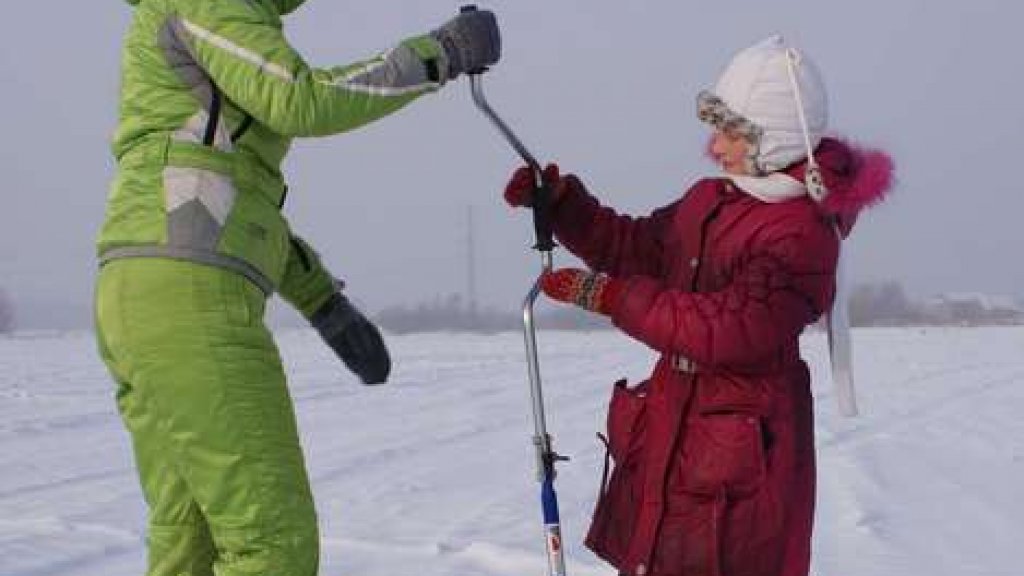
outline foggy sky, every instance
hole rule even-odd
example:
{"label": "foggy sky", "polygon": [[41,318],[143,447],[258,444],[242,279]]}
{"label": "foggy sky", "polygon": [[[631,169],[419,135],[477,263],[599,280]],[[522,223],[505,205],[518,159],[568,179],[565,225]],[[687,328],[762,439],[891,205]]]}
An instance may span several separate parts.
{"label": "foggy sky", "polygon": [[[484,79],[488,99],[539,159],[558,161],[565,171],[577,172],[603,202],[638,215],[675,200],[695,179],[715,172],[701,152],[709,131],[695,119],[693,101],[698,90],[711,86],[733,52],[779,31],[819,62],[830,92],[832,131],[889,151],[896,159],[898,186],[889,202],[863,217],[848,246],[852,283],[895,278],[917,298],[956,290],[1024,297],[1024,272],[1017,229],[1024,198],[1019,169],[1024,161],[1024,85],[1020,31],[1024,8],[1012,0],[938,2],[892,0],[679,2],[675,1],[509,0],[484,4],[497,12],[504,36],[504,59]],[[482,304],[514,309],[538,269],[527,213],[506,209],[499,194],[518,159],[472,104],[467,81],[461,80],[366,129],[322,139],[298,141],[285,167],[291,190],[286,213],[295,230],[313,243],[333,271],[348,282],[351,295],[371,310],[465,290],[466,212],[472,204],[476,218],[477,291]],[[0,39],[4,132],[0,144],[6,187],[0,214],[0,287],[15,299],[20,327],[88,326],[95,270],[94,245],[113,168],[108,143],[115,124],[120,42],[132,10],[121,0],[85,2],[17,2],[7,12]],[[286,20],[286,33],[313,66],[332,66],[363,58],[437,25],[457,11],[459,2],[312,0]],[[555,265],[577,263],[559,250]]]}

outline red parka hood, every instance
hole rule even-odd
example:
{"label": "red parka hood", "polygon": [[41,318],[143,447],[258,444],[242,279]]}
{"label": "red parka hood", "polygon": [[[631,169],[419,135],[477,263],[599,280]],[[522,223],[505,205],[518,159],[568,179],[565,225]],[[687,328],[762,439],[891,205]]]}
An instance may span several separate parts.
{"label": "red parka hood", "polygon": [[[849,234],[857,217],[864,209],[880,203],[886,198],[894,183],[894,163],[890,156],[879,150],[860,147],[840,139],[827,137],[822,139],[814,154],[815,159],[819,165],[828,194],[819,205],[825,213],[836,218],[844,236]],[[788,168],[784,172],[804,183],[807,162],[803,161]]]}

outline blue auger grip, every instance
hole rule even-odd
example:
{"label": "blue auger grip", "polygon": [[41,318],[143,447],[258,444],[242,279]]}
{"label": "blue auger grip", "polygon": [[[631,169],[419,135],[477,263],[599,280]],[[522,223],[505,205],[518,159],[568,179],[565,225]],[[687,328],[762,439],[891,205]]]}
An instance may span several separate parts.
{"label": "blue auger grip", "polygon": [[555,492],[552,478],[546,478],[543,482],[541,496],[544,521],[545,524],[560,524],[557,496]]}

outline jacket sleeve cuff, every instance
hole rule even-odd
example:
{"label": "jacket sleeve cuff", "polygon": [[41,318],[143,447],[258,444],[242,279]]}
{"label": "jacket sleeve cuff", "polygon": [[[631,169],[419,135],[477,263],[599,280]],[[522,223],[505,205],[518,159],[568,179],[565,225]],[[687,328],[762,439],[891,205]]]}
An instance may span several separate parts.
{"label": "jacket sleeve cuff", "polygon": [[556,235],[563,236],[567,239],[574,238],[586,233],[591,223],[592,213],[597,203],[582,183],[572,175],[568,175],[563,178],[569,181],[564,185],[564,189],[554,200],[550,207],[551,220],[553,229]]}
{"label": "jacket sleeve cuff", "polygon": [[284,277],[279,287],[279,294],[307,319],[311,318],[314,314],[339,288],[338,282],[326,267],[324,267],[319,257],[313,249],[300,238],[293,236],[289,258]]}
{"label": "jacket sleeve cuff", "polygon": [[598,307],[597,311],[602,314],[612,317],[619,306],[627,287],[627,282],[617,278],[607,276],[601,288],[601,292],[598,299]]}
{"label": "jacket sleeve cuff", "polygon": [[336,291],[333,283],[326,286],[320,286],[318,290],[312,293],[299,304],[297,304],[297,308],[306,319],[311,319],[316,312],[322,308]]}
{"label": "jacket sleeve cuff", "polygon": [[447,54],[440,42],[430,34],[405,39],[401,44],[412,51],[423,63],[426,69],[426,75],[429,80],[436,83],[440,86],[447,82],[449,65]]}

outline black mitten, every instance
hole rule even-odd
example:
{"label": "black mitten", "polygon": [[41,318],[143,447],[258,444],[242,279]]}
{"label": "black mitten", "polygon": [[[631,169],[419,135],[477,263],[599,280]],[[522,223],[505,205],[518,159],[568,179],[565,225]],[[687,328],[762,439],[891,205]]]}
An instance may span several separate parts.
{"label": "black mitten", "polygon": [[380,331],[341,293],[335,293],[310,319],[312,325],[348,368],[359,377],[367,385],[384,383],[389,375],[391,363],[389,354]]}

